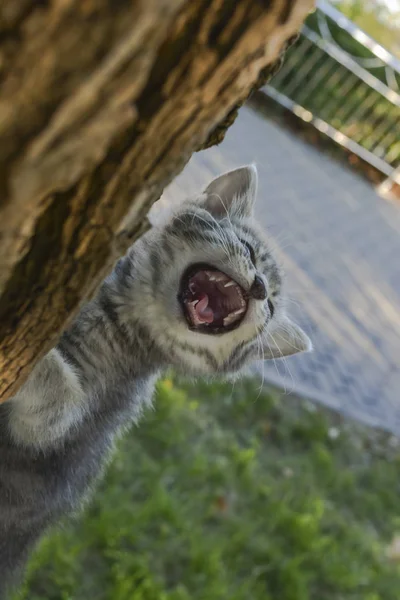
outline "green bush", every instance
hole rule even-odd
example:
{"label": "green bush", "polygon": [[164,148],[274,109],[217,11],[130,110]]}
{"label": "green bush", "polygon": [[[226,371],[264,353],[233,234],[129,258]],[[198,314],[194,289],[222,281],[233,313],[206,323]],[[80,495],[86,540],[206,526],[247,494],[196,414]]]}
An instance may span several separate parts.
{"label": "green bush", "polygon": [[399,527],[399,458],[396,452],[377,451],[368,433],[306,403],[261,390],[258,381],[247,380],[234,384],[191,385],[167,380],[160,383],[155,408],[121,443],[107,474],[82,516],[46,538],[32,559],[25,585],[18,598],[29,600],[223,600],[399,600],[400,568],[387,558],[386,549]]}

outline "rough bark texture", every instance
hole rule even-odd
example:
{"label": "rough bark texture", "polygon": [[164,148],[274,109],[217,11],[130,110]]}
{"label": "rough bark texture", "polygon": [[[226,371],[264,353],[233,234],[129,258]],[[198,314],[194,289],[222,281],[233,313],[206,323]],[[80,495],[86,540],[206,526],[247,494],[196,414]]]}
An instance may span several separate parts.
{"label": "rough bark texture", "polygon": [[35,362],[50,347],[84,299],[90,295],[118,255],[147,227],[146,213],[165,185],[179,172],[195,150],[220,141],[235,114],[235,108],[271,70],[283,48],[314,4],[309,0],[1,0],[0,15],[0,401],[10,396],[25,379]]}

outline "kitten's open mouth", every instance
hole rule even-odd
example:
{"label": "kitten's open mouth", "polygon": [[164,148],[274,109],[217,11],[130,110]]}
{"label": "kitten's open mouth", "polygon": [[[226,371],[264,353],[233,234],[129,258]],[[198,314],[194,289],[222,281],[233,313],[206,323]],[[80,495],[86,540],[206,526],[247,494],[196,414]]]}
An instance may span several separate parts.
{"label": "kitten's open mouth", "polygon": [[191,328],[206,333],[222,333],[233,329],[238,326],[246,314],[248,303],[245,292],[241,286],[224,273],[208,265],[194,265],[188,269],[182,278],[179,298],[183,308],[185,316]]}

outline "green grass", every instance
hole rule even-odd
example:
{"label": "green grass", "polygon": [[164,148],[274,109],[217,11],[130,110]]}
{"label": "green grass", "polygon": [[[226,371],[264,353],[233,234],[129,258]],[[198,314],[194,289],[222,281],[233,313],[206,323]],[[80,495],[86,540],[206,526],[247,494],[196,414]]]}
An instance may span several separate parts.
{"label": "green grass", "polygon": [[258,383],[248,380],[235,384],[190,385],[166,380],[160,384],[155,411],[147,415],[140,426],[123,439],[106,476],[83,516],[46,538],[31,561],[27,579],[19,598],[34,600],[225,600],[399,600],[400,566],[387,558],[387,548],[400,526],[399,455],[379,434],[371,434],[307,403],[270,392],[259,393]]}

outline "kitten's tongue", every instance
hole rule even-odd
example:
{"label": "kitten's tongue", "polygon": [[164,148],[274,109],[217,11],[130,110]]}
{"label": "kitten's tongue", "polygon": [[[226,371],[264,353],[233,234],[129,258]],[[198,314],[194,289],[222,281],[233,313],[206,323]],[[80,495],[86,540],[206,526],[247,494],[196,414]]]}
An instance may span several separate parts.
{"label": "kitten's tongue", "polygon": [[214,314],[212,309],[208,305],[209,299],[207,294],[203,294],[200,299],[195,306],[194,310],[196,314],[199,321],[205,323],[212,323],[214,319]]}

